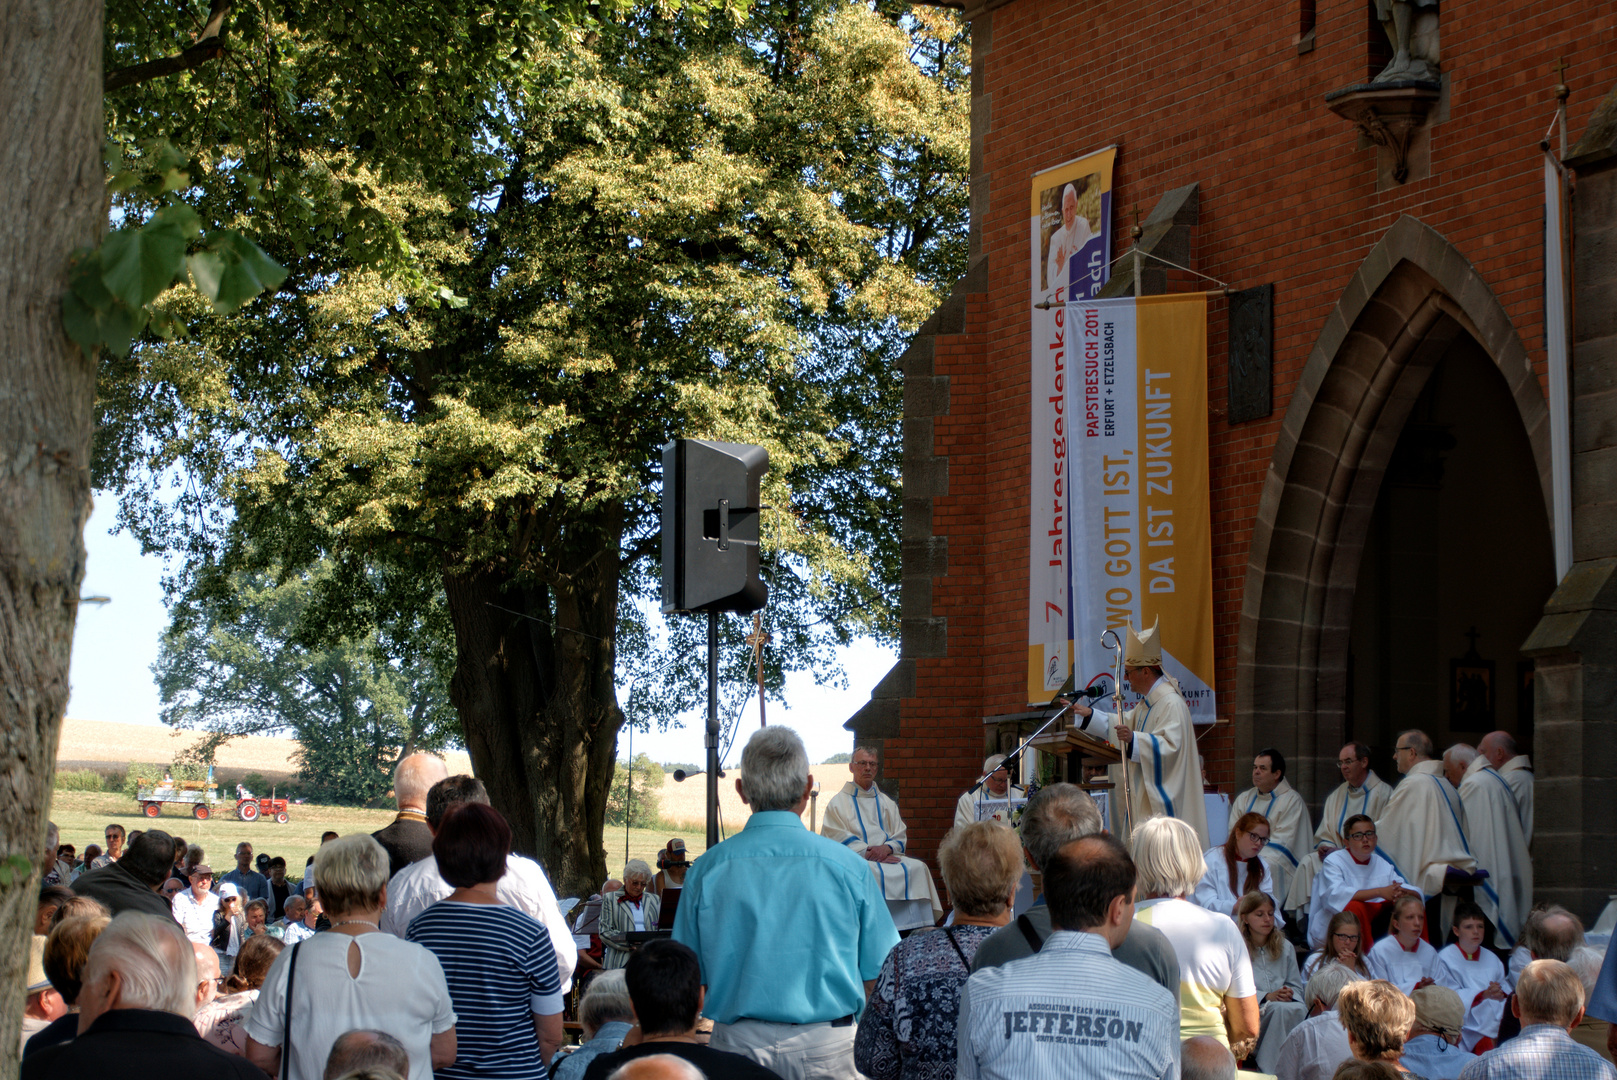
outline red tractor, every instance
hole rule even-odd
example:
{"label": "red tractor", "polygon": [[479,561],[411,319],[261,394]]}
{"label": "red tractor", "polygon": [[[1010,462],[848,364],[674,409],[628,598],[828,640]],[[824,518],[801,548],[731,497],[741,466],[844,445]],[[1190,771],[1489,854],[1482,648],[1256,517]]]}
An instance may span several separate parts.
{"label": "red tractor", "polygon": [[240,820],[248,822],[254,821],[261,817],[274,819],[277,823],[284,824],[289,821],[288,807],[289,801],[283,798],[261,797],[248,797],[237,799],[236,814]]}

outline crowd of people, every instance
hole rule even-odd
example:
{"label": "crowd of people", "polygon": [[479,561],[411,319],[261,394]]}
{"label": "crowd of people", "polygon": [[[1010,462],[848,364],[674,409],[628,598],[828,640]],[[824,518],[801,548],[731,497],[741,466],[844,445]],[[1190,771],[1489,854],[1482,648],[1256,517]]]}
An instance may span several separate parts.
{"label": "crowd of people", "polygon": [[327,835],[299,881],[243,842],[230,872],[216,877],[202,850],[160,830],[106,829],[106,847],[77,860],[51,842],[31,953],[22,1077],[59,1080],[111,1069],[132,1077],[197,1067],[209,1075],[300,1080],[406,1080],[555,1077],[559,1080],[781,1080],[1083,1077],[1232,1080],[1241,1069],[1286,1080],[1532,1077],[1615,1080],[1617,976],[1567,909],[1528,902],[1518,924],[1475,862],[1431,875],[1420,861],[1402,864],[1379,844],[1406,784],[1443,783],[1465,845],[1464,784],[1484,755],[1452,755],[1454,774],[1431,771],[1431,743],[1418,731],[1398,737],[1404,784],[1379,798],[1365,747],[1349,743],[1339,760],[1346,778],[1308,844],[1306,806],[1298,822],[1279,750],[1261,751],[1224,841],[1209,847],[1203,822],[1145,811],[1125,842],[1108,831],[1091,791],[1052,783],[1024,798],[995,758],[984,763],[995,782],[966,798],[935,859],[943,890],[910,854],[898,804],[875,788],[877,754],[860,747],[848,786],[819,834],[802,823],[814,784],[803,743],[789,728],[767,727],[747,741],[736,788],[752,813],[741,830],[691,862],[674,840],[652,866],[633,859],[568,921],[542,868],[512,851],[511,829],[473,776],[449,776],[439,758],[413,754],[396,771],[397,818],[377,834]]}

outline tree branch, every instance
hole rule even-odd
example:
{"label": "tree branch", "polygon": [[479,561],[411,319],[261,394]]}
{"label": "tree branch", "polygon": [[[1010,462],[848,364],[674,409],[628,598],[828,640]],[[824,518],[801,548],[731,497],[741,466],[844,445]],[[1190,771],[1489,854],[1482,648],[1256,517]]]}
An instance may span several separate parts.
{"label": "tree branch", "polygon": [[178,54],[117,69],[107,73],[104,79],[104,92],[111,92],[133,85],[200,67],[207,62],[221,57],[226,51],[221,35],[224,22],[232,10],[234,0],[213,0],[209,17],[195,43]]}

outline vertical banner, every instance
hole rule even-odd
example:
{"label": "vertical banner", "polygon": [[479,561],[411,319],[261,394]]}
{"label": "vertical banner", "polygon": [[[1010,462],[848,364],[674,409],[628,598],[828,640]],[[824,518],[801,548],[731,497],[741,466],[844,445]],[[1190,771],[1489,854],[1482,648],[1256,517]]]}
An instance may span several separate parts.
{"label": "vertical banner", "polygon": [[1121,639],[1130,623],[1138,630],[1160,619],[1164,671],[1178,680],[1195,724],[1212,724],[1215,717],[1205,294],[1195,293],[1067,303],[1066,322],[1073,345],[1066,409],[1071,435],[1067,460],[1072,510],[1071,545],[1076,685],[1083,687],[1111,674],[1115,654],[1101,645],[1102,634],[1112,628]]}
{"label": "vertical banner", "polygon": [[1109,278],[1111,193],[1115,148],[1109,148],[1033,176],[1030,217],[1031,419],[1030,543],[1028,621],[1028,701],[1043,705],[1061,688],[1071,670],[1073,638],[1068,501],[1068,388],[1071,378],[1067,301],[1091,299]]}
{"label": "vertical banner", "polygon": [[1545,311],[1544,326],[1548,373],[1552,494],[1552,537],[1557,582],[1564,578],[1572,563],[1571,505],[1568,280],[1565,243],[1566,181],[1557,160],[1546,151],[1544,164],[1545,208],[1544,266],[1545,274]]}

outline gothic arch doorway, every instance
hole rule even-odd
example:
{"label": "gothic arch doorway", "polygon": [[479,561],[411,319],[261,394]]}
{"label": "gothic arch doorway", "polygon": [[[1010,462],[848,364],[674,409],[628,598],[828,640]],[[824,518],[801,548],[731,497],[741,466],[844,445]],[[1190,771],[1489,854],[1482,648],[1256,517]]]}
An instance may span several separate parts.
{"label": "gothic arch doorway", "polygon": [[[1549,449],[1547,407],[1525,351],[1496,297],[1467,260],[1439,234],[1407,215],[1396,222],[1360,265],[1321,332],[1288,406],[1266,481],[1252,538],[1240,624],[1235,759],[1243,764],[1257,748],[1273,745],[1289,753],[1291,779],[1313,803],[1338,782],[1335,751],[1349,736],[1375,744],[1391,726],[1423,726],[1439,739],[1448,735],[1448,657],[1464,655],[1466,642],[1443,639],[1461,610],[1422,614],[1421,603],[1440,606],[1454,591],[1411,588],[1411,581],[1434,585],[1453,549],[1465,551],[1475,567],[1520,562],[1527,570],[1510,577],[1535,614],[1554,587],[1552,571],[1537,572],[1548,558]],[[1491,497],[1511,507],[1512,537],[1462,528],[1460,521],[1476,521],[1478,472],[1496,474]],[[1421,527],[1409,509],[1431,511],[1424,561],[1415,566],[1396,541]],[[1530,617],[1520,637],[1508,643],[1509,662],[1495,664],[1495,680],[1517,679],[1516,651],[1535,621]],[[1458,469],[1467,483],[1441,497],[1442,469]],[[1388,668],[1394,645],[1409,654]],[[1512,730],[1515,716],[1499,715],[1497,725]],[[1507,637],[1514,623],[1491,631]]]}

